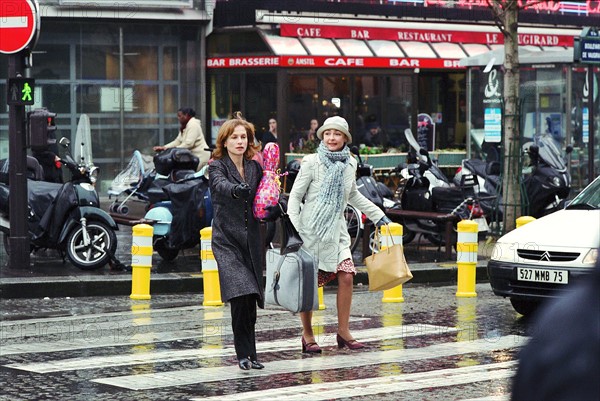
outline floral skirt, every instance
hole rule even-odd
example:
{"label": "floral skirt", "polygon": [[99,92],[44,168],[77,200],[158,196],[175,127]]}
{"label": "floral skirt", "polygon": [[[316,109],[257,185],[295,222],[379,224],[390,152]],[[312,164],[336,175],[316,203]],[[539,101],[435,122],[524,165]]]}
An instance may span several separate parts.
{"label": "floral skirt", "polygon": [[338,264],[336,273],[328,272],[321,270],[318,271],[318,286],[322,287],[337,277],[337,272],[341,271],[355,275],[357,272],[352,259],[349,258],[344,260]]}

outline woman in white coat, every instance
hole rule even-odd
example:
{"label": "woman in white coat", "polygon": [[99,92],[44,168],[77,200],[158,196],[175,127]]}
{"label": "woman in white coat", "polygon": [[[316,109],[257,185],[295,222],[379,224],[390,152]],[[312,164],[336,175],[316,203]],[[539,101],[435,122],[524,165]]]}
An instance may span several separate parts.
{"label": "woman in white coat", "polygon": [[[354,276],[356,272],[350,249],[350,238],[344,216],[344,209],[348,203],[360,210],[378,226],[391,222],[380,209],[361,194],[356,187],[356,175],[357,163],[346,145],[352,141],[347,122],[343,117],[335,116],[327,119],[316,133],[321,142],[316,153],[305,156],[291,191],[288,203],[288,212],[291,221],[300,234],[305,246],[315,257],[319,273],[319,287],[337,277],[338,283],[337,299],[338,319],[337,343],[340,348],[359,349],[365,346],[353,338],[350,332],[349,323]],[[302,339],[302,351],[306,353],[321,353],[312,329],[312,312],[302,312],[300,315],[303,328]]]}

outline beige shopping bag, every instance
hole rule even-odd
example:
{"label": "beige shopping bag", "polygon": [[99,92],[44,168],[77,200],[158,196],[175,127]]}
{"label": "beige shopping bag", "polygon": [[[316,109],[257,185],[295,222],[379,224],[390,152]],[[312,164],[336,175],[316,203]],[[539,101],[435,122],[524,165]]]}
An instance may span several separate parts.
{"label": "beige shopping bag", "polygon": [[[369,287],[369,291],[378,291],[391,289],[410,280],[413,276],[409,268],[403,252],[403,246],[399,244],[393,244],[393,237],[390,235],[392,242],[392,246],[371,255],[364,260],[368,271]],[[380,229],[377,227],[375,235],[375,242],[379,244],[379,235]]]}

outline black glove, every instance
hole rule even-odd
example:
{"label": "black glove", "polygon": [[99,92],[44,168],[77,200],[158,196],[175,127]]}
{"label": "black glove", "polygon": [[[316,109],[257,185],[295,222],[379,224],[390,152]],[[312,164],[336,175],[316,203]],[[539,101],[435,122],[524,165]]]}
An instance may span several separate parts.
{"label": "black glove", "polygon": [[388,218],[388,217],[384,215],[376,224],[377,227],[382,227],[380,226],[386,225],[393,222]]}
{"label": "black glove", "polygon": [[232,193],[234,198],[248,199],[250,197],[251,193],[251,189],[249,185],[245,183],[241,183],[241,184],[236,185],[233,189]]}
{"label": "black glove", "polygon": [[265,211],[267,211],[267,216],[263,220],[267,222],[273,222],[277,220],[281,215],[281,208],[279,204],[275,204],[277,205],[269,206],[265,207]]}

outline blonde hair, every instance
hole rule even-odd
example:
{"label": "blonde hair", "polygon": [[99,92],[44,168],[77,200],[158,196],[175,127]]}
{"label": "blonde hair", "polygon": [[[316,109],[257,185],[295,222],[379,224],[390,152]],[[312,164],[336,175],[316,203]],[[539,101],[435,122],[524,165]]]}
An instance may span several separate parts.
{"label": "blonde hair", "polygon": [[214,159],[222,159],[227,152],[225,148],[225,144],[227,140],[238,126],[243,126],[246,132],[248,141],[247,149],[244,153],[244,158],[249,160],[252,159],[255,154],[260,151],[260,144],[256,145],[255,142],[255,128],[253,124],[245,120],[245,119],[240,111],[233,112],[233,117],[225,122],[219,129],[215,146],[216,147],[212,154]]}

